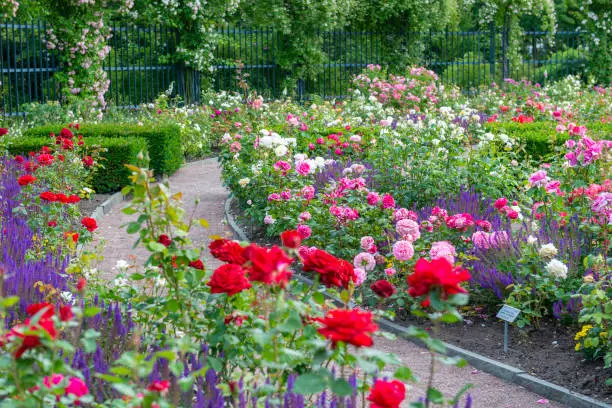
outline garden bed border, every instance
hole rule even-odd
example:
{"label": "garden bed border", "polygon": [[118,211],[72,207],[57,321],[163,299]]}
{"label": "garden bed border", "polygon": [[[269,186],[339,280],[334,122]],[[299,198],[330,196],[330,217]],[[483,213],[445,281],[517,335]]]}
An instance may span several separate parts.
{"label": "garden bed border", "polygon": [[[587,396],[533,376],[522,370],[450,344],[444,343],[448,356],[458,356],[462,358],[475,368],[509,382],[523,387],[546,398],[565,404],[573,408],[612,408],[612,405],[599,401]],[[424,342],[409,336],[406,328],[386,319],[379,319],[377,322],[380,327],[387,331],[395,334],[404,339],[424,348]],[[225,219],[232,232],[240,241],[250,241],[243,229],[238,225],[230,211],[233,198],[231,192],[225,202]],[[296,279],[308,284],[313,284],[312,280],[300,274],[295,274]],[[324,295],[339,304],[344,304],[341,300],[323,291]]]}

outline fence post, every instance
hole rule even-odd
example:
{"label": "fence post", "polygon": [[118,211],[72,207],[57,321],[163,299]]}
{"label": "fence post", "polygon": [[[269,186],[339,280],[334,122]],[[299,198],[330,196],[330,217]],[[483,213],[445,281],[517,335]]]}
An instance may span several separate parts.
{"label": "fence post", "polygon": [[301,103],[304,99],[305,85],[303,78],[299,78],[297,84],[298,99]]}
{"label": "fence post", "polygon": [[495,28],[495,24],[492,20],[489,25],[490,33],[490,51],[489,55],[490,61],[490,71],[491,79],[494,83],[495,81],[495,54],[496,56],[495,47],[495,34],[496,36]]}

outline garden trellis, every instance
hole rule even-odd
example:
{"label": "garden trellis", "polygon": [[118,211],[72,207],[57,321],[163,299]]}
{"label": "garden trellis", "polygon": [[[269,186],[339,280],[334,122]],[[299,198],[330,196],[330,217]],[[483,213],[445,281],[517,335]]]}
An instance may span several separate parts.
{"label": "garden trellis", "polygon": [[[290,70],[282,69],[278,63],[276,51],[282,46],[274,29],[230,27],[217,31],[220,40],[216,51],[211,75],[195,75],[189,85],[189,94],[194,101],[199,101],[203,90],[237,90],[237,61],[241,62],[250,87],[266,97],[293,95],[300,99],[309,99],[313,94],[328,99],[350,96],[350,78],[370,63],[393,67],[399,56],[407,56],[407,61],[432,68],[445,82],[457,84],[466,91],[507,77],[542,82],[582,72],[585,60],[583,32],[526,32],[522,34],[517,55],[509,55],[507,32],[500,30],[462,32],[392,32],[330,31],[318,33],[327,59],[315,77],[297,81],[296,89],[286,89],[285,79],[291,76]],[[114,24],[109,42],[112,50],[103,63],[111,83],[106,97],[114,106],[131,108],[151,101],[174,83],[174,93],[185,95],[185,66],[171,61],[179,38],[177,32],[161,26],[137,27],[124,24]],[[53,74],[60,70],[56,51],[47,49],[44,42],[47,26],[46,22],[38,21],[33,23],[7,22],[0,24],[0,112],[5,116],[21,115],[25,103],[61,100],[60,90]]]}

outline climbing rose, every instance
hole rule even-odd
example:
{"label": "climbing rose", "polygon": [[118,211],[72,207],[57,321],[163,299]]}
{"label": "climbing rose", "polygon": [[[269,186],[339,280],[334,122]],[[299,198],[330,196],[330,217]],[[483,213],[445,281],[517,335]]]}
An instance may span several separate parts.
{"label": "climbing rose", "polygon": [[329,287],[335,286],[336,287],[348,288],[350,281],[356,282],[356,278],[353,265],[350,262],[337,258],[323,250],[315,248],[313,251],[300,251],[300,255],[303,260],[303,270],[307,272],[312,271],[319,272],[321,283]]}
{"label": "climbing rose", "polygon": [[297,230],[287,230],[280,234],[281,241],[284,247],[292,249],[296,249],[300,247],[301,241],[301,237]]}
{"label": "climbing rose", "polygon": [[405,397],[405,386],[402,382],[395,380],[392,381],[376,380],[373,387],[370,391],[370,393],[367,399],[370,403],[370,408],[398,408]]}
{"label": "climbing rose", "polygon": [[97,223],[95,219],[90,217],[86,217],[82,219],[81,224],[90,232],[94,232],[98,227]]}
{"label": "climbing rose", "polygon": [[331,341],[334,348],[339,341],[359,347],[368,346],[372,346],[373,342],[371,336],[371,334],[377,331],[378,327],[372,320],[372,312],[363,312],[359,310],[349,310],[335,309],[327,312],[326,316],[322,318],[316,318],[315,320],[321,323],[324,327],[319,328],[318,332]]}
{"label": "climbing rose", "polygon": [[244,257],[251,263],[248,275],[251,281],[256,281],[268,284],[278,284],[284,287],[291,278],[292,273],[288,268],[292,261],[280,247],[276,246],[269,248],[262,247],[252,244],[244,249]]}
{"label": "climbing rose", "polygon": [[440,289],[442,300],[451,295],[468,292],[458,285],[462,282],[469,280],[471,277],[468,271],[457,268],[453,268],[452,264],[445,258],[434,259],[430,262],[421,257],[416,263],[414,273],[407,277],[410,297],[418,297],[428,295],[432,290]]}
{"label": "climbing rose", "polygon": [[31,175],[25,175],[18,178],[18,184],[21,186],[26,186],[33,183],[37,180],[37,178]]}
{"label": "climbing rose", "polygon": [[385,280],[379,280],[372,284],[371,288],[374,293],[382,298],[387,298],[391,296],[397,292],[396,288],[389,282]]}
{"label": "climbing rose", "polygon": [[210,243],[209,247],[211,255],[221,261],[239,265],[243,265],[246,261],[243,255],[244,249],[239,243],[225,239],[221,238],[214,241]]}
{"label": "climbing rose", "polygon": [[211,293],[227,293],[230,297],[243,290],[248,289],[252,286],[245,275],[245,269],[238,265],[232,264],[224,264],[215,270],[210,280],[207,284],[211,289]]}
{"label": "climbing rose", "polygon": [[158,242],[166,247],[168,247],[171,245],[172,241],[169,236],[165,234],[161,234],[158,238]]}

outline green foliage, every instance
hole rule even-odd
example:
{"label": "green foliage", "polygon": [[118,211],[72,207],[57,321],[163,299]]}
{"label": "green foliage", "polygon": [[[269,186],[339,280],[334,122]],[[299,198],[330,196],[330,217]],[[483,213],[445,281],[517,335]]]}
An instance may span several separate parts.
{"label": "green foliage", "polygon": [[[545,156],[554,152],[554,148],[561,145],[570,138],[567,132],[560,133],[555,130],[556,122],[541,122],[525,123],[508,122],[504,123],[486,123],[484,128],[493,133],[504,133],[511,138],[515,138],[524,143],[526,152],[534,157]],[[586,124],[589,131],[589,136],[595,139],[599,139],[612,132],[612,124],[598,123]]]}
{"label": "green foliage", "polygon": [[[93,137],[104,138],[122,138],[126,139],[139,138],[146,140],[148,147],[149,154],[151,158],[151,165],[157,175],[172,175],[179,169],[183,161],[183,154],[179,127],[175,125],[145,126],[118,124],[85,124],[81,126],[81,131],[88,139]],[[61,125],[49,125],[32,128],[25,132],[25,137],[46,137],[52,132],[56,132],[64,126]]]}
{"label": "green foliage", "polygon": [[[100,145],[106,150],[101,153],[101,163],[102,167],[98,168],[92,179],[92,188],[99,193],[115,192],[128,183],[128,179],[130,172],[125,168],[125,164],[135,164],[139,151],[146,151],[146,140],[142,138],[138,137],[125,138],[125,137],[104,138],[100,137],[87,137],[86,141],[88,145]],[[32,151],[38,151],[42,146],[49,145],[50,139],[47,137],[30,137],[18,139],[11,144],[8,151],[13,154],[26,154]]]}

